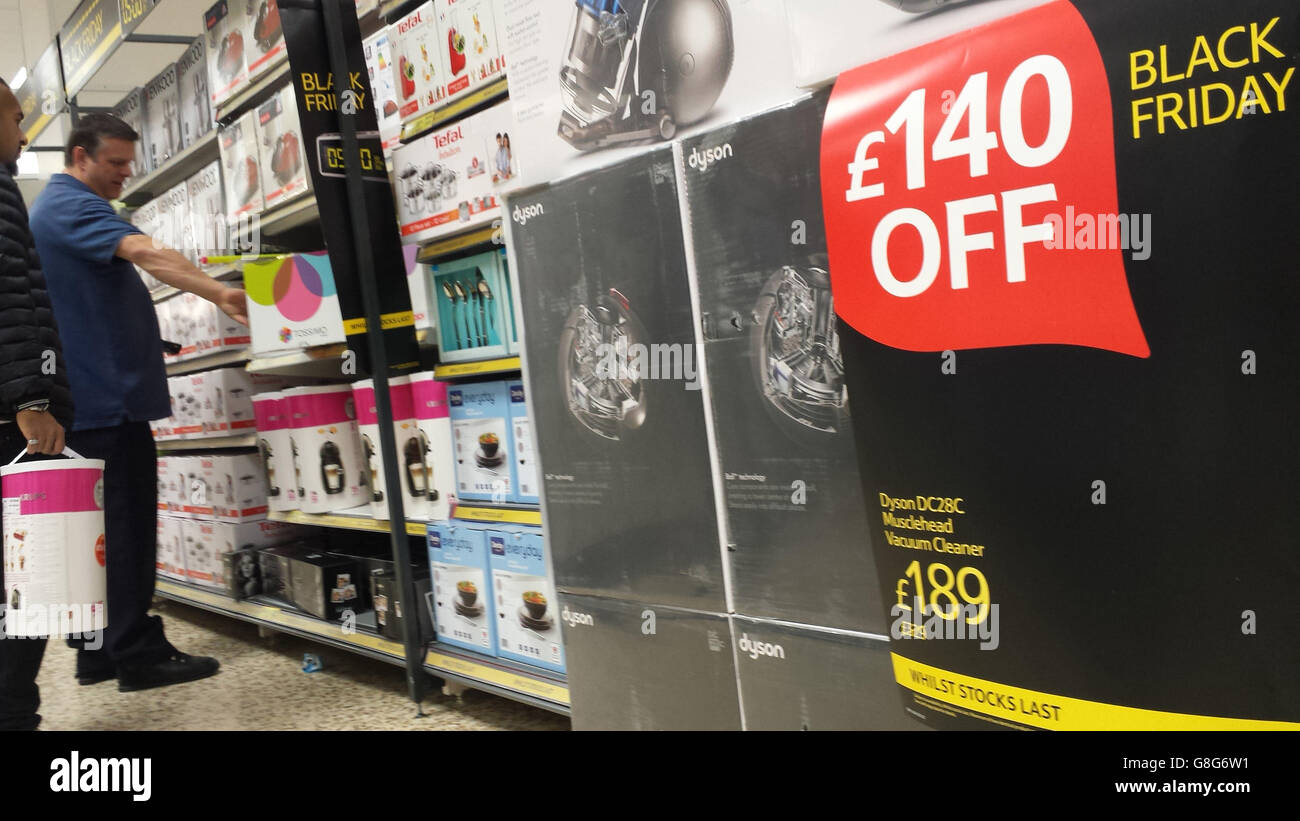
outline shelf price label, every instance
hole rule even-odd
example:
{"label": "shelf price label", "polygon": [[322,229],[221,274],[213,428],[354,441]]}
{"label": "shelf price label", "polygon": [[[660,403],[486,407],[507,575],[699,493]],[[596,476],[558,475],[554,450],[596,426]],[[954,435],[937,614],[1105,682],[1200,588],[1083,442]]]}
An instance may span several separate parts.
{"label": "shelf price label", "polygon": [[966,32],[846,73],[838,79],[826,111],[821,150],[822,189],[836,311],[860,333],[892,347],[918,352],[1051,343],[1088,346],[1144,357],[1150,354],[1129,293],[1120,247],[1096,250],[1063,243],[1063,213],[1118,216],[1110,94],[1100,54],[1085,23],[1070,3],[1052,3],[997,22],[998,36]]}

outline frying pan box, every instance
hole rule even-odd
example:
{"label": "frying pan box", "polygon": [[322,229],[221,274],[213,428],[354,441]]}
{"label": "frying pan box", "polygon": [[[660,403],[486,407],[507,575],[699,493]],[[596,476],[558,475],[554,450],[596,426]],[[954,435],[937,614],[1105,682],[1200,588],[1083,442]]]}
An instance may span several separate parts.
{"label": "frying pan box", "polygon": [[145,85],[146,112],[145,117],[146,128],[141,134],[150,168],[157,169],[181,150],[181,127],[179,87],[177,65],[172,63]]}
{"label": "frying pan box", "polygon": [[505,76],[505,62],[495,20],[493,0],[434,0],[438,29],[440,33],[439,48],[442,63],[445,103],[474,91]]}
{"label": "frying pan box", "polygon": [[430,523],[427,534],[434,603],[435,627],[438,641],[493,656],[496,646],[496,617],[492,592],[492,575],[488,559],[486,531],[459,523]]}
{"label": "frying pan box", "polygon": [[456,481],[456,496],[462,501],[486,501],[500,503],[511,501],[513,491],[511,430],[508,386],[504,380],[453,385],[448,391]]}
{"label": "frying pan box", "polygon": [[214,110],[249,84],[249,75],[246,60],[248,45],[245,34],[246,0],[218,0],[204,15],[206,38],[206,57],[208,69],[208,91],[211,105]]}
{"label": "frying pan box", "polygon": [[265,207],[259,168],[260,157],[257,130],[257,111],[249,111],[219,131],[220,155],[225,191],[226,217],[228,221],[240,216],[260,213]]}
{"label": "frying pan box", "polygon": [[497,619],[497,655],[558,672],[565,672],[564,655],[555,588],[547,567],[544,538],[539,529],[518,527],[487,530],[486,535],[492,578],[493,606]]}
{"label": "frying pan box", "polygon": [[302,133],[292,84],[287,84],[256,109],[261,181],[265,208],[269,210],[293,199],[310,190]]}
{"label": "frying pan box", "polygon": [[191,146],[215,127],[211,98],[209,92],[209,78],[207,64],[206,37],[200,34],[192,43],[176,64],[179,109],[180,151]]}
{"label": "frying pan box", "polygon": [[249,83],[254,83],[287,58],[287,51],[276,0],[237,0],[244,5],[243,23]]}

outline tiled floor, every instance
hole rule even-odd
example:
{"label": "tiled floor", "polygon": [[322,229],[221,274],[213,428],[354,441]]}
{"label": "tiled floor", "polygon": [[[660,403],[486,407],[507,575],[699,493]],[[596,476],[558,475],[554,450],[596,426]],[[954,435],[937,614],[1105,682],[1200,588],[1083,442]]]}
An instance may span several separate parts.
{"label": "tiled floor", "polygon": [[[422,704],[423,718],[406,695],[405,674],[401,667],[282,634],[263,639],[254,625],[177,603],[158,601],[155,610],[163,616],[170,641],[185,653],[218,657],[223,669],[210,679],[135,693],[119,693],[113,681],[82,688],[74,678],[75,653],[60,640],[50,641],[40,675],[42,730],[568,730],[569,719],[550,712],[476,691],[467,691],[462,698],[448,697],[435,690]],[[301,671],[303,655],[311,651],[322,658],[323,670],[308,674]]]}

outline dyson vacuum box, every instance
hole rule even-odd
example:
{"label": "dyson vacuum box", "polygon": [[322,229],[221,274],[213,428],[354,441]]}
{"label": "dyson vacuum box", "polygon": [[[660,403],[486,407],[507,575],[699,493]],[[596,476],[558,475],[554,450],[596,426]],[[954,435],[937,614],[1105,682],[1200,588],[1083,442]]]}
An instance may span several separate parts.
{"label": "dyson vacuum box", "polygon": [[177,64],[170,64],[145,86],[146,114],[145,118],[146,130],[140,134],[144,142],[150,168],[159,168],[181,150],[181,133],[180,102]]}
{"label": "dyson vacuum box", "polygon": [[246,61],[250,83],[256,82],[272,69],[287,59],[287,51],[276,0],[237,0],[245,4],[244,23],[245,27]]}
{"label": "dyson vacuum box", "polygon": [[280,512],[298,509],[297,483],[292,452],[292,440],[289,430],[290,412],[283,394],[278,392],[254,394],[252,401],[259,440],[259,450],[263,463],[263,470],[266,478],[268,506],[270,510]]}
{"label": "dyson vacuum box", "polygon": [[355,405],[350,387],[344,385],[293,388],[283,391],[291,410],[291,436],[300,509],[307,513],[321,513],[360,506],[367,503],[363,472],[365,465],[356,420]]}
{"label": "dyson vacuum box", "polygon": [[263,258],[245,263],[243,271],[251,336],[251,350],[253,354],[274,353],[345,342],[341,311],[331,265],[327,254],[322,252]]}
{"label": "dyson vacuum box", "polygon": [[216,126],[212,111],[212,103],[208,88],[208,72],[206,60],[206,38],[200,34],[176,63],[178,92],[180,135],[180,151],[191,146]]}
{"label": "dyson vacuum box", "polygon": [[617,161],[698,127],[708,127],[779,104],[796,95],[790,54],[791,47],[783,0],[676,0],[669,2],[586,0],[559,4],[546,0],[519,0],[503,5],[499,25],[510,76],[510,96],[515,115],[510,148],[528,161],[515,186],[525,189]]}
{"label": "dyson vacuum box", "polygon": [[[143,87],[137,87],[128,93],[110,112],[121,119],[140,135],[145,135],[148,127],[145,91]],[[135,157],[133,165],[133,176],[143,176],[153,169],[149,162],[144,139],[135,141]]]}
{"label": "dyson vacuum box", "polygon": [[403,472],[418,480],[423,467],[423,485],[428,502],[427,517],[432,520],[447,520],[457,495],[454,451],[452,445],[450,410],[447,399],[448,384],[435,379],[431,372],[421,372],[411,376],[412,394],[419,446],[412,452],[408,443],[402,446]]}
{"label": "dyson vacuum box", "polygon": [[445,261],[431,266],[431,291],[436,305],[440,360],[444,362],[471,361],[505,356],[508,351],[508,314],[514,311],[508,300],[501,262],[503,254],[499,249]]}
{"label": "dyson vacuum box", "polygon": [[829,274],[821,203],[822,189],[816,150],[828,95],[823,93],[681,141],[678,163],[699,313],[706,319],[704,349],[720,468],[723,475],[734,609],[743,615],[877,634],[887,632],[872,551],[880,520],[868,518],[862,491]]}
{"label": "dyson vacuum box", "polygon": [[497,618],[497,655],[563,673],[565,669],[561,625],[558,619],[558,600],[547,570],[544,539],[540,530],[533,528],[490,529],[486,532],[492,576],[493,603]]}
{"label": "dyson vacuum box", "polygon": [[560,591],[557,604],[563,631],[574,730],[741,730],[735,665],[727,616],[722,614],[681,609],[659,604],[572,595]]}
{"label": "dyson vacuum box", "polygon": [[496,643],[496,615],[493,605],[491,570],[488,559],[486,531],[459,523],[435,523],[429,525],[427,533],[434,603],[435,625],[438,641],[493,656]]}
{"label": "dyson vacuum box", "polygon": [[871,730],[906,731],[923,729],[923,725],[907,717],[901,708],[888,641],[882,637],[732,616],[732,626],[746,730],[764,731]]}
{"label": "dyson vacuum box", "polygon": [[260,160],[255,111],[249,111],[233,122],[219,129],[219,141],[222,176],[225,186],[226,219],[231,220],[237,217],[259,213],[265,209],[259,167]]}
{"label": "dyson vacuum box", "polygon": [[[396,377],[389,380],[389,392],[393,415],[393,428],[402,486],[404,512],[408,518],[427,518],[429,503],[419,426],[415,416],[410,377]],[[352,384],[362,445],[367,464],[372,515],[378,520],[388,520],[389,516],[383,454],[380,445],[379,424],[373,380],[368,379]]]}
{"label": "dyson vacuum box", "polygon": [[220,0],[205,12],[204,20],[206,35],[206,58],[208,69],[208,90],[213,111],[249,84],[249,79],[246,61],[245,24],[246,0]]}
{"label": "dyson vacuum box", "polygon": [[411,121],[443,104],[446,94],[440,55],[442,47],[436,22],[436,13],[430,0],[394,23],[389,29],[394,33],[392,46],[399,113],[402,124]]}
{"label": "dyson vacuum box", "polygon": [[509,242],[526,332],[527,395],[545,490],[548,531],[558,589],[568,592],[656,602],[710,612],[725,612],[722,557],[706,420],[672,152],[665,148],[513,200]]}
{"label": "dyson vacuum box", "polygon": [[256,109],[261,178],[261,185],[267,210],[283,204],[307,192],[310,187],[301,129],[292,84],[287,84]]}
{"label": "dyson vacuum box", "polygon": [[441,36],[439,47],[442,62],[445,97],[447,103],[505,76],[505,64],[496,26],[493,0],[434,0],[434,7]]}
{"label": "dyson vacuum box", "polygon": [[512,380],[507,382],[513,450],[514,491],[511,501],[536,505],[540,500],[538,495],[540,491],[537,454],[532,421],[523,380]]}
{"label": "dyson vacuum box", "polygon": [[505,381],[454,384],[448,391],[456,481],[456,496],[462,502],[474,500],[501,503],[509,501],[513,491],[512,445],[510,431],[509,393]]}

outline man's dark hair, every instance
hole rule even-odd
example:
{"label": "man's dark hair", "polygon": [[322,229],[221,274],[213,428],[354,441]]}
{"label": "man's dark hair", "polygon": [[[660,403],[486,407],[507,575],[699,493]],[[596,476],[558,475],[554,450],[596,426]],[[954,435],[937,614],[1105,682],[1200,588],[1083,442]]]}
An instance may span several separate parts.
{"label": "man's dark hair", "polygon": [[96,112],[81,117],[69,136],[65,149],[65,165],[69,166],[73,164],[74,148],[83,147],[92,158],[99,149],[104,139],[113,138],[136,142],[140,135],[128,124],[116,116],[108,113]]}

